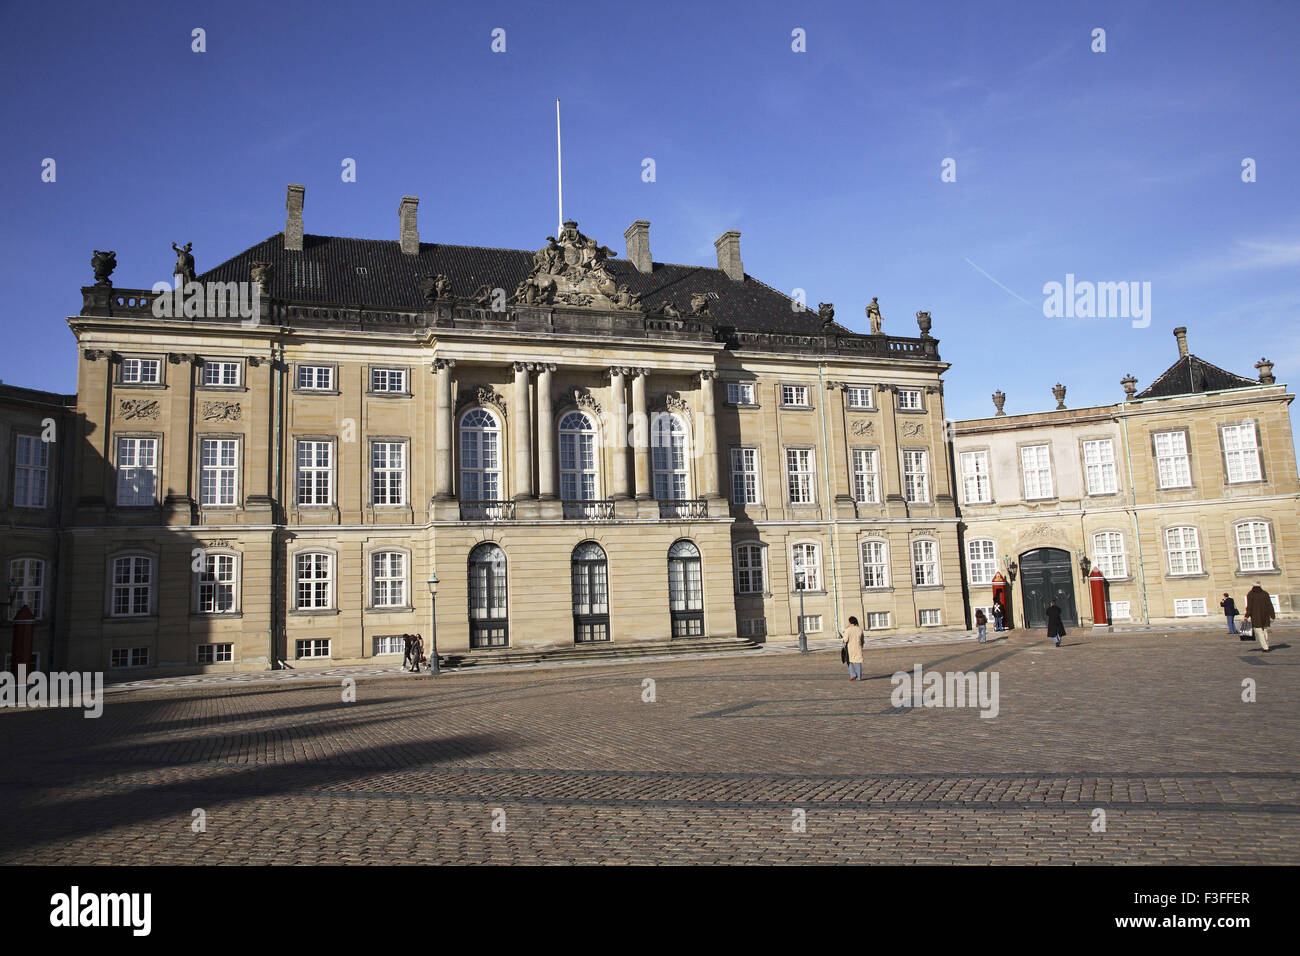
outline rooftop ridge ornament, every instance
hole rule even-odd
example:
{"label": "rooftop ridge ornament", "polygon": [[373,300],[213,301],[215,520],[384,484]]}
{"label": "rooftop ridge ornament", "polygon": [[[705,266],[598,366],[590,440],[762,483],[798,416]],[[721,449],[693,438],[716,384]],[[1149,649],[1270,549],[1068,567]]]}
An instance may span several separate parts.
{"label": "rooftop ridge ornament", "polygon": [[565,220],[559,237],[548,236],[546,245],[534,254],[532,271],[515,289],[515,302],[529,305],[559,303],[567,305],[609,310],[626,309],[640,310],[639,297],[619,286],[607,267],[608,259],[617,255],[614,251],[580,232],[576,220]]}

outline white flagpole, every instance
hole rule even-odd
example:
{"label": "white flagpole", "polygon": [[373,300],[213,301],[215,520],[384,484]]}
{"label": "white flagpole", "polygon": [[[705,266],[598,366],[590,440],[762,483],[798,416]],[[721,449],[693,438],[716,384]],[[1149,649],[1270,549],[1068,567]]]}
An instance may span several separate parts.
{"label": "white flagpole", "polygon": [[560,101],[557,97],[556,104],[557,144],[557,181],[559,220],[557,228],[557,236],[563,230],[563,207],[562,184],[562,160],[560,126]]}

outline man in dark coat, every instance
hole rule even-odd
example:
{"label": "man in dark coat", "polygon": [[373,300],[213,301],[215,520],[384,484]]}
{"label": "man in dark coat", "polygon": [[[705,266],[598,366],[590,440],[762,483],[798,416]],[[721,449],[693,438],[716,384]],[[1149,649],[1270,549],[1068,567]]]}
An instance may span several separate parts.
{"label": "man in dark coat", "polygon": [[1275,615],[1270,595],[1261,587],[1260,582],[1256,581],[1246,597],[1246,611],[1244,620],[1251,623],[1256,639],[1264,652],[1269,652],[1268,635],[1268,629]]}
{"label": "man in dark coat", "polygon": [[1236,634],[1235,621],[1238,611],[1233,600],[1228,593],[1225,592],[1220,605],[1224,612],[1226,617],[1229,634]]}
{"label": "man in dark coat", "polygon": [[1063,624],[1061,608],[1052,600],[1046,610],[1047,624],[1047,633],[1049,637],[1053,638],[1055,647],[1061,646],[1061,638],[1065,636],[1065,629]]}
{"label": "man in dark coat", "polygon": [[1000,602],[995,601],[992,607],[992,612],[994,619],[995,627],[995,631],[1000,631],[1004,630],[1004,621],[1005,613],[1003,607]]}

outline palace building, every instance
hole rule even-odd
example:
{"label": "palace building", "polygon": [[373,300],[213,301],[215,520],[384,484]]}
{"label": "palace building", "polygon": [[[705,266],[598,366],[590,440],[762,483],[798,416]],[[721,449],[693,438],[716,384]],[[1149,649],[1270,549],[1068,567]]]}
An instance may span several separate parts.
{"label": "palace building", "polygon": [[39,660],[59,669],[170,672],[393,661],[407,632],[433,636],[442,655],[476,661],[562,648],[573,654],[674,642],[726,644],[836,634],[853,614],[873,635],[968,627],[972,607],[987,605],[994,572],[1010,577],[1016,620],[1035,624],[1042,593],[1070,598],[1079,623],[1089,620],[1080,562],[1105,569],[1115,619],[1163,620],[1216,611],[1215,590],[1244,594],[1243,579],[1267,574],[1284,616],[1292,615],[1299,492],[1285,386],[1236,377],[1188,354],[1144,392],[1111,406],[945,424],[942,362],[928,312],[916,312],[917,335],[887,332],[873,300],[869,335],[837,325],[831,305],[813,311],[745,273],[737,231],[718,237],[715,267],[653,262],[647,221],[630,225],[623,259],[567,221],[537,252],[420,242],[415,197],[402,198],[394,241],[306,234],[303,187],[289,186],[285,229],[200,275],[188,245],[177,252],[174,281],[130,290],[113,286],[114,254],[95,252],[95,278],[70,322],[79,360],[75,397],[0,388],[0,465],[8,506],[0,543],[10,608],[33,607]]}

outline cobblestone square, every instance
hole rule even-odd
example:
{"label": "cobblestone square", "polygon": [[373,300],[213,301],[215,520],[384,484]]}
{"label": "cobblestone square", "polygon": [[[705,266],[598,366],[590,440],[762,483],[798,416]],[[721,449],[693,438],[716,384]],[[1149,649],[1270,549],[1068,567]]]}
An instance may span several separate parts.
{"label": "cobblestone square", "polygon": [[[1300,690],[1292,632],[1277,629],[1273,652],[1208,631],[1094,635],[1075,630],[1058,650],[1037,631],[990,642],[883,648],[867,652],[863,682],[849,682],[834,650],[802,656],[769,651],[715,658],[546,669],[357,678],[354,702],[344,702],[343,680],[232,681],[109,690],[102,718],[87,720],[78,709],[0,711],[0,780],[7,812],[0,816],[0,862],[13,864],[594,863],[1300,863]],[[985,672],[999,676],[998,716],[986,720],[976,708],[894,707],[890,675],[920,665],[928,672]],[[1253,681],[1255,702],[1242,701],[1245,680]]]}

